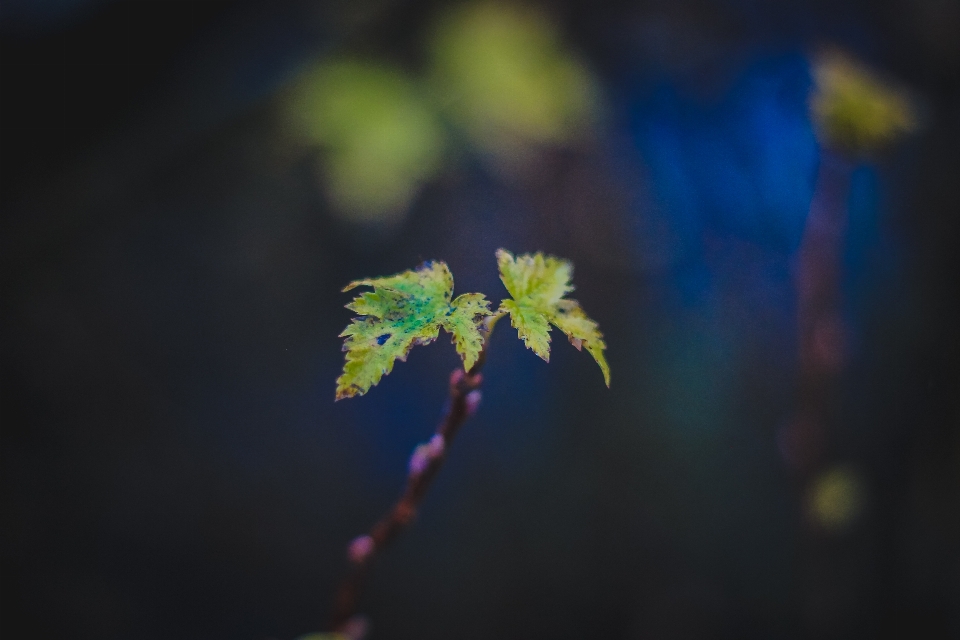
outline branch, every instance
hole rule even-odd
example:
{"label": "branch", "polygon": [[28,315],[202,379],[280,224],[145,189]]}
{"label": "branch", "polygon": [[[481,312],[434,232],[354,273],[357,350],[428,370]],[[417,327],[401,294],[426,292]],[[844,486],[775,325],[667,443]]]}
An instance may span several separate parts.
{"label": "branch", "polygon": [[823,150],[814,193],[798,253],[795,276],[798,358],[796,398],[793,416],[782,428],[778,436],[784,461],[804,478],[819,468],[827,452],[828,422],[832,419],[831,398],[836,391],[834,386],[847,358],[848,333],[843,321],[843,252],[849,217],[847,201],[853,164],[841,155]]}
{"label": "branch", "polygon": [[369,569],[376,555],[410,525],[432,481],[444,462],[446,451],[462,424],[477,411],[481,398],[482,376],[480,372],[485,363],[489,338],[501,313],[485,318],[481,332],[484,339],[482,349],[476,362],[468,373],[459,368],[451,373],[447,411],[429,442],[417,446],[410,457],[406,487],[398,501],[372,528],[369,533],[357,537],[349,544],[347,554],[351,566],[348,574],[340,584],[334,605],[331,623],[332,630],[352,638],[357,635],[352,630],[366,625],[358,625],[355,612]]}

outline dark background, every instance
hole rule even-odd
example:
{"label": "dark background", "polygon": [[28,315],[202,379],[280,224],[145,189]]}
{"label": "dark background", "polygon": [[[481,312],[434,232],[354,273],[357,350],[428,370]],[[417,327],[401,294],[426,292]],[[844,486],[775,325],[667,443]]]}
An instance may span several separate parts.
{"label": "dark background", "polygon": [[[4,637],[285,639],[323,628],[348,541],[375,521],[401,488],[408,454],[433,429],[456,358],[446,340],[415,352],[366,397],[333,403],[348,280],[410,269],[423,259],[444,259],[457,277],[457,289],[502,297],[492,253],[498,248],[555,253],[575,261],[577,297],[606,333],[614,384],[608,392],[591,360],[556,339],[549,366],[536,358],[503,326],[493,338],[481,411],[460,434],[415,526],[379,562],[361,609],[373,620],[372,638],[943,638],[960,636],[960,7],[950,0],[866,2],[566,2],[547,5],[568,46],[585,59],[605,95],[605,113],[590,143],[546,151],[537,181],[506,181],[465,151],[418,195],[402,225],[367,234],[332,216],[309,159],[284,152],[276,124],[277,100],[302,64],[331,52],[363,53],[417,70],[421,33],[441,2],[28,2],[0,4],[0,260],[2,281],[0,359],[2,628]],[[793,270],[815,183],[819,153],[806,110],[812,46],[840,45],[910,88],[920,114],[921,128],[888,153],[853,168],[844,258],[844,312],[852,337],[848,364],[836,383],[835,416],[819,466],[851,468],[863,487],[859,516],[841,532],[818,531],[805,517],[806,479],[786,465],[778,435],[796,400],[797,340]]]}

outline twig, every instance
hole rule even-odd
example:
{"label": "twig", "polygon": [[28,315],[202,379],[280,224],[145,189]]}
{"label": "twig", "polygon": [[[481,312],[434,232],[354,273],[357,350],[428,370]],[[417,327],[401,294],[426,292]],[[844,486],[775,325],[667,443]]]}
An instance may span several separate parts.
{"label": "twig", "polygon": [[826,440],[831,411],[829,406],[835,380],[843,368],[846,352],[847,333],[843,323],[842,256],[848,221],[847,201],[850,185],[851,164],[841,156],[824,151],[822,157],[815,190],[799,251],[796,276],[798,345],[798,365],[797,398],[794,416],[781,433],[781,444],[787,463],[803,477],[817,471],[825,454]]}
{"label": "twig", "polygon": [[406,487],[399,500],[372,528],[369,533],[355,538],[348,546],[347,555],[351,566],[348,574],[340,584],[333,609],[331,627],[334,631],[348,635],[367,574],[377,553],[381,551],[402,531],[411,523],[433,479],[444,462],[446,451],[462,424],[477,411],[481,398],[482,376],[480,372],[485,363],[489,338],[500,314],[487,317],[482,332],[484,339],[483,347],[476,362],[468,373],[459,368],[451,373],[447,411],[431,439],[415,448],[409,461]]}

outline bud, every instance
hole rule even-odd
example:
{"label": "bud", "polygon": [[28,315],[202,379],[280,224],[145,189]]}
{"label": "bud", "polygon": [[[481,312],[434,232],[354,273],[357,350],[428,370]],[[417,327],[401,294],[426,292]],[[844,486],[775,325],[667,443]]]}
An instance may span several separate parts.
{"label": "bud", "polygon": [[467,417],[472,417],[478,409],[482,398],[482,392],[478,390],[474,390],[466,395],[465,400]]}
{"label": "bud", "polygon": [[351,562],[355,564],[362,564],[370,557],[375,549],[375,543],[372,537],[368,535],[363,535],[354,539],[350,544],[348,548],[348,557]]}
{"label": "bud", "polygon": [[417,445],[414,450],[410,458],[408,465],[408,472],[410,476],[417,476],[423,473],[429,464],[432,453],[429,443]]}
{"label": "bud", "polygon": [[370,627],[369,620],[363,616],[357,615],[352,617],[344,624],[340,630],[343,635],[350,640],[362,640],[368,635]]}
{"label": "bud", "polygon": [[442,457],[445,453],[445,437],[439,434],[435,434],[427,444],[433,457]]}

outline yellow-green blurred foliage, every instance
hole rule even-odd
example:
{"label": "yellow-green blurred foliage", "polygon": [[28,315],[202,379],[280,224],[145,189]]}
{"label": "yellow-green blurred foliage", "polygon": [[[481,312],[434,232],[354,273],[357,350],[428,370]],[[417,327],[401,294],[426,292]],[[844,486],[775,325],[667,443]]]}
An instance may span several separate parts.
{"label": "yellow-green blurred foliage", "polygon": [[576,137],[593,117],[595,89],[592,77],[581,62],[561,47],[558,35],[544,15],[533,10],[505,4],[481,3],[462,6],[444,15],[436,24],[430,44],[432,84],[451,119],[466,132],[473,145],[511,166],[529,160],[529,153],[539,145],[564,143]]}
{"label": "yellow-green blurred foliage", "polygon": [[860,476],[852,469],[840,466],[827,470],[815,478],[810,488],[808,496],[808,516],[820,527],[831,532],[839,532],[849,527],[856,519],[862,511],[864,502],[864,488]]}
{"label": "yellow-green blurred foliage", "polygon": [[444,133],[432,111],[424,102],[415,84],[400,71],[386,65],[348,60],[333,60],[320,63],[302,76],[293,91],[289,114],[299,133],[308,144],[318,145],[322,150],[321,174],[326,193],[338,215],[351,221],[378,224],[394,222],[402,218],[421,185],[432,178],[439,167],[444,147]]}
{"label": "yellow-green blurred foliage", "polygon": [[[444,14],[434,25],[429,42],[429,92],[410,76],[387,64],[341,59],[323,60],[299,78],[289,96],[286,113],[299,141],[322,150],[320,169],[324,189],[336,215],[353,222],[387,224],[401,220],[421,185],[435,177],[448,146],[447,131],[459,130],[468,146],[497,161],[494,166],[511,174],[526,174],[528,167],[536,167],[536,150],[573,141],[588,128],[595,116],[595,83],[584,65],[561,47],[558,34],[542,13],[509,5],[482,3],[462,5]],[[441,116],[447,118],[448,127],[441,125]]]}
{"label": "yellow-green blurred foliage", "polygon": [[838,52],[832,51],[820,55],[814,62],[815,89],[811,101],[811,110],[821,143],[841,151],[856,154],[870,153],[890,144],[900,135],[916,127],[911,105],[903,93],[887,85],[861,64]]}

